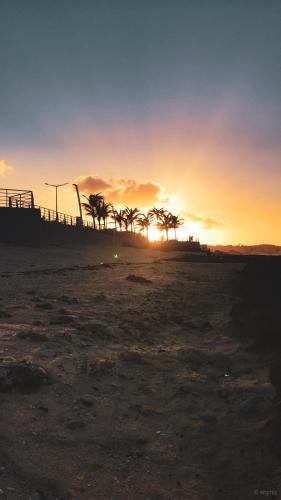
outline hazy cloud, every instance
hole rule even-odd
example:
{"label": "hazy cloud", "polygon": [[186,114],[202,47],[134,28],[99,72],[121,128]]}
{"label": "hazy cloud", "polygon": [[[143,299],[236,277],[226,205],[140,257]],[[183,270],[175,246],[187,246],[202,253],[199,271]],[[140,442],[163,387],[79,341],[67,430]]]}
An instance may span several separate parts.
{"label": "hazy cloud", "polygon": [[93,193],[103,192],[112,187],[109,183],[102,179],[98,176],[93,176],[89,175],[91,176],[81,176],[77,178],[74,182],[78,185],[81,191],[88,194]]}
{"label": "hazy cloud", "polygon": [[3,177],[7,174],[6,173],[14,169],[12,168],[14,167],[12,167],[5,162],[5,160],[0,160],[0,176]]}
{"label": "hazy cloud", "polygon": [[223,224],[210,218],[207,218],[201,217],[192,213],[188,212],[189,213],[184,214],[187,220],[191,221],[192,222],[196,222],[201,223],[205,230],[206,229],[210,229],[219,228],[223,227]]}
{"label": "hazy cloud", "polygon": [[102,192],[106,200],[118,205],[125,205],[145,207],[153,206],[159,202],[159,198],[163,190],[162,186],[154,181],[148,180],[138,182],[132,179],[113,179],[105,180],[97,176],[83,176],[76,179],[74,182],[77,183],[81,191],[87,194],[99,192]]}

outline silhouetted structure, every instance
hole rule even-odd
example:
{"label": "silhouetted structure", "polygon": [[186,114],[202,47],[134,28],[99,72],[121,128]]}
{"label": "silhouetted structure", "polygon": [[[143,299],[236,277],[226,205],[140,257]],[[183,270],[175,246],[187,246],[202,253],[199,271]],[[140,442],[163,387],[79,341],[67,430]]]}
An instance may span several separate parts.
{"label": "silhouetted structure", "polygon": [[81,221],[81,217],[76,217],[43,207],[38,206],[34,204],[34,199],[33,192],[25,190],[4,189],[0,188],[0,242],[18,244],[37,247],[41,244],[74,244],[78,243],[111,245],[114,244],[130,246],[145,246],[148,242],[142,235],[128,232],[118,232],[114,229],[99,231],[94,229],[94,224]]}

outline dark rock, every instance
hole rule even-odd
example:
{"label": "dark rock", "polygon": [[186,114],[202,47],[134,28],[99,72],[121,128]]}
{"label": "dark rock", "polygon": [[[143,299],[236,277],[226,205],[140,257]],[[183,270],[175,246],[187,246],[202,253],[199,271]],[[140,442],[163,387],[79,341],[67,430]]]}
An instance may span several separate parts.
{"label": "dark rock", "polygon": [[66,427],[70,430],[79,430],[85,427],[85,423],[81,420],[73,420],[69,422],[67,422]]}
{"label": "dark rock", "polygon": [[281,359],[277,358],[271,362],[269,370],[269,380],[276,392],[276,397],[279,401],[281,398]]}
{"label": "dark rock", "polygon": [[113,360],[107,359],[103,359],[99,360],[94,360],[88,363],[88,367],[87,369],[89,376],[96,375],[98,376],[101,375],[111,374],[116,365],[116,364]]}
{"label": "dark rock", "polygon": [[42,386],[51,383],[51,378],[48,372],[43,368],[35,364],[24,362],[8,362],[3,359],[0,363],[0,392],[13,392],[30,393],[35,391]]}
{"label": "dark rock", "polygon": [[94,405],[95,400],[94,396],[90,394],[84,394],[79,398],[80,402],[82,402],[86,407],[90,407]]}
{"label": "dark rock", "polygon": [[42,500],[43,497],[42,496],[39,492],[34,492],[36,493],[32,493],[29,497],[28,500]]}
{"label": "dark rock", "polygon": [[63,295],[61,296],[60,296],[57,300],[64,303],[69,304],[76,304],[78,303],[78,299],[75,297],[71,297],[67,295]]}
{"label": "dark rock", "polygon": [[206,423],[216,423],[217,419],[215,415],[208,414],[204,414],[199,417],[201,420],[202,421]]}
{"label": "dark rock", "polygon": [[58,356],[58,352],[57,352],[53,350],[42,350],[38,353],[41,358],[54,358]]}
{"label": "dark rock", "polygon": [[42,321],[38,320],[33,320],[31,324],[34,326],[43,326],[44,323]]}
{"label": "dark rock", "polygon": [[193,390],[193,388],[191,384],[190,385],[180,386],[174,395],[173,398],[179,396],[185,397],[186,396],[192,394]]}
{"label": "dark rock", "polygon": [[36,408],[43,413],[48,413],[49,411],[48,407],[45,406],[41,404],[38,404]]}
{"label": "dark rock", "polygon": [[12,317],[11,316],[11,314],[5,311],[0,311],[0,319],[4,319]]}
{"label": "dark rock", "polygon": [[53,325],[64,325],[71,324],[75,323],[75,319],[72,316],[62,315],[61,316],[54,318],[50,321],[50,324]]}
{"label": "dark rock", "polygon": [[110,336],[112,332],[110,327],[105,321],[99,320],[91,320],[83,325],[82,328],[86,333],[90,333],[99,336],[105,337]]}
{"label": "dark rock", "polygon": [[249,400],[245,400],[247,401],[242,401],[239,406],[239,413],[246,418],[253,417],[259,418],[261,416],[262,412],[261,408],[258,405],[257,401]]}
{"label": "dark rock", "polygon": [[152,283],[152,281],[142,276],[138,276],[133,274],[129,275],[128,275],[126,279],[129,281],[142,284],[148,284]]}
{"label": "dark rock", "polygon": [[142,353],[139,352],[134,350],[128,350],[130,351],[126,351],[120,354],[120,359],[124,361],[129,362],[140,364],[143,364],[147,362]]}
{"label": "dark rock", "polygon": [[40,303],[36,304],[36,308],[44,310],[49,310],[53,309],[53,305],[51,303],[47,303],[48,302],[44,303]]}
{"label": "dark rock", "polygon": [[202,331],[207,331],[213,328],[212,327],[211,323],[208,320],[198,319],[191,322],[189,322],[190,326],[195,329],[198,329]]}
{"label": "dark rock", "polygon": [[94,302],[97,303],[101,303],[105,301],[106,301],[107,297],[102,293],[99,293],[101,294],[96,294],[98,295],[94,296]]}

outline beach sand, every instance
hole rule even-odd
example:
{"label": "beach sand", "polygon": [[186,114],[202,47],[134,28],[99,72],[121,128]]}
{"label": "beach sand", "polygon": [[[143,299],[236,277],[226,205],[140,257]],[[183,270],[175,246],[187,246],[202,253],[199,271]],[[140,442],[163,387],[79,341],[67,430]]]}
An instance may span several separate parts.
{"label": "beach sand", "polygon": [[[3,377],[0,398],[0,498],[34,500],[76,499],[81,500],[152,500],[251,499],[264,490],[276,491],[278,487],[273,458],[259,436],[272,404],[275,392],[268,380],[268,365],[252,346],[251,340],[242,341],[233,334],[234,322],[231,312],[237,298],[243,264],[201,263],[174,261],[172,253],[128,248],[93,247],[26,249],[0,245],[0,275],[1,279],[0,304],[0,388]],[[25,386],[12,377],[6,384],[7,366],[12,368],[22,361],[43,367],[47,383]]]}

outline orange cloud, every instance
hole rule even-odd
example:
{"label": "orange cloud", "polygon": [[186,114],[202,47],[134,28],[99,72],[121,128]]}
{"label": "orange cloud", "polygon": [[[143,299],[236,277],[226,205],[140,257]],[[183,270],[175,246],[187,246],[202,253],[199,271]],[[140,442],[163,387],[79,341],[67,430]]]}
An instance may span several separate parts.
{"label": "orange cloud", "polygon": [[188,212],[189,213],[184,214],[186,218],[187,219],[193,222],[197,222],[201,224],[202,224],[203,228],[206,229],[222,228],[223,226],[223,224],[210,218],[206,218],[198,216],[192,213]]}
{"label": "orange cloud", "polygon": [[12,168],[14,167],[12,167],[5,162],[5,160],[0,160],[0,176],[3,177],[7,174],[6,173],[14,169]]}
{"label": "orange cloud", "polygon": [[97,176],[93,176],[89,175],[91,176],[83,176],[79,177],[74,181],[79,187],[81,191],[88,194],[92,193],[103,192],[111,187],[111,185],[99,177]]}
{"label": "orange cloud", "polygon": [[97,176],[82,176],[74,181],[79,187],[81,191],[87,194],[99,192],[102,192],[106,200],[118,205],[125,205],[145,207],[150,207],[160,202],[161,196],[163,189],[161,185],[153,181],[149,180],[138,182],[132,179],[121,179],[117,180],[115,179],[105,180]]}

